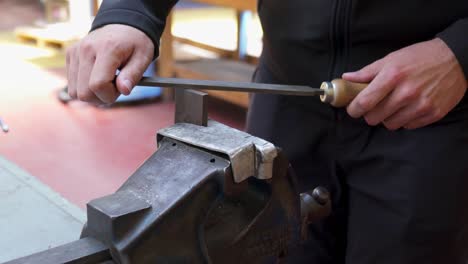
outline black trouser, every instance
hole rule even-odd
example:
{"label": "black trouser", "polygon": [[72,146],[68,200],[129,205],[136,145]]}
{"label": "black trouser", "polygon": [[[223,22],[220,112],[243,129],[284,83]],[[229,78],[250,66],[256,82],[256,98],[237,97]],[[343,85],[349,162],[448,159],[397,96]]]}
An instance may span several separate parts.
{"label": "black trouser", "polygon": [[[370,127],[361,119],[351,119],[344,109],[335,109],[320,102],[318,98],[293,97],[270,95],[258,95],[253,98],[248,123],[248,132],[270,141],[283,148],[298,176],[302,192],[322,184],[331,191],[333,202],[333,214],[324,221],[310,228],[312,240],[292,253],[287,263],[405,264],[412,263],[468,264],[468,102],[463,102],[438,123],[416,130],[400,130],[392,132],[381,126]],[[276,83],[275,78],[262,66],[254,79],[258,82]]]}

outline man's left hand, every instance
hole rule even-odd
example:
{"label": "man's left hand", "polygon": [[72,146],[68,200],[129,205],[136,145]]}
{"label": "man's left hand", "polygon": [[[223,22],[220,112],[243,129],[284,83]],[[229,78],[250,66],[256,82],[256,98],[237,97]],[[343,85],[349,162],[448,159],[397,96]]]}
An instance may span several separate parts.
{"label": "man's left hand", "polygon": [[390,130],[395,130],[400,128],[413,129],[428,125],[441,119],[460,102],[467,89],[467,81],[459,63],[450,48],[439,38],[429,41],[418,43],[394,52],[356,72],[343,74],[344,79],[355,82],[370,82],[369,86],[358,95],[350,104],[347,109],[349,115],[355,118],[364,117],[368,125],[376,125],[381,123]]}

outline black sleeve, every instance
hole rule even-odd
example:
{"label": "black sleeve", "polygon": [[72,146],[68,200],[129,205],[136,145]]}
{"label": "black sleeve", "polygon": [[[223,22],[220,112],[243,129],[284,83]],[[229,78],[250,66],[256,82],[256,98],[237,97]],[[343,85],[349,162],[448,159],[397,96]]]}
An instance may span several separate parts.
{"label": "black sleeve", "polygon": [[436,36],[441,38],[451,49],[457,58],[462,68],[466,78],[468,79],[468,18],[464,18],[459,20],[443,31]]}
{"label": "black sleeve", "polygon": [[93,22],[91,31],[108,24],[122,24],[134,27],[142,31],[148,35],[155,45],[155,57],[159,56],[159,42],[165,26],[166,19],[171,9],[177,2],[177,0],[104,0],[94,21]]}

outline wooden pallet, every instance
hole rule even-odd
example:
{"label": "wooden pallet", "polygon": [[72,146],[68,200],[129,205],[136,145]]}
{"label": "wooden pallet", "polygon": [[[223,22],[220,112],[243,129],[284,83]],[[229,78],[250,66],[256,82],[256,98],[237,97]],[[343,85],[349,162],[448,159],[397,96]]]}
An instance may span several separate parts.
{"label": "wooden pallet", "polygon": [[70,25],[64,24],[56,24],[50,25],[43,27],[20,27],[15,29],[14,33],[17,39],[24,42],[33,43],[38,47],[42,48],[46,47],[50,47],[62,49],[65,49],[69,46],[77,41],[83,37],[83,34],[77,33]]}

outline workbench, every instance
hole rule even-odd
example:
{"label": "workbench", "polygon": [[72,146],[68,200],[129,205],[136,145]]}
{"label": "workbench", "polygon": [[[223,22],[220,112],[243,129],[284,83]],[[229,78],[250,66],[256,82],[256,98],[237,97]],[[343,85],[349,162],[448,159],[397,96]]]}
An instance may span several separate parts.
{"label": "workbench", "polygon": [[[160,57],[158,61],[158,74],[162,77],[172,77],[230,81],[249,82],[255,69],[256,60],[246,55],[245,48],[241,40],[246,37],[245,26],[243,25],[245,12],[256,12],[257,1],[253,0],[245,0],[241,1],[231,0],[194,0],[193,2],[231,8],[236,9],[237,21],[237,48],[233,51],[225,50],[209,45],[198,43],[186,38],[176,37],[172,34],[171,29],[174,15],[170,14],[167,20],[166,29],[162,37],[161,46]],[[174,58],[173,43],[177,42],[191,45],[217,53],[221,57],[218,59],[202,59],[194,61],[177,62]],[[210,95],[240,106],[246,108],[248,107],[249,95],[245,93],[217,91],[208,91]],[[164,92],[164,99],[170,99],[174,97],[171,90],[166,89]]]}

